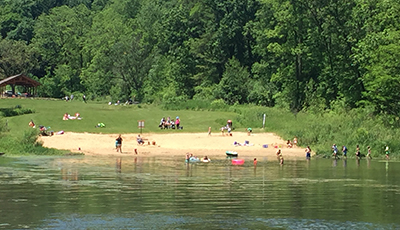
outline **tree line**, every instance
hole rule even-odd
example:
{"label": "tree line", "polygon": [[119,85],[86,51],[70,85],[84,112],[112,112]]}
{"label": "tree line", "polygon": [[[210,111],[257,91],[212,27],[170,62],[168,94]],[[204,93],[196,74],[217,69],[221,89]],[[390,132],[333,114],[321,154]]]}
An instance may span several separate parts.
{"label": "tree line", "polygon": [[370,107],[375,113],[398,117],[400,109],[400,95],[397,91],[400,87],[400,2],[392,0],[330,0],[324,1],[302,0],[93,0],[5,0],[0,2],[0,79],[23,72],[43,83],[39,92],[43,97],[60,97],[78,92],[85,93],[90,98],[110,96],[115,100],[133,98],[142,102],[177,101],[190,99],[214,101],[221,100],[227,104],[251,104],[283,107],[293,111],[310,110],[322,111],[339,105],[347,108]]}

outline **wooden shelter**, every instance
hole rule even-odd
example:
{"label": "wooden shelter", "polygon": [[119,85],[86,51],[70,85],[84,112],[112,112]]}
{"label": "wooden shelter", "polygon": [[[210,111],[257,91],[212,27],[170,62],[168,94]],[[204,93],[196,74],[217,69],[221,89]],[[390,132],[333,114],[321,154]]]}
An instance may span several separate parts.
{"label": "wooden shelter", "polygon": [[19,74],[7,78],[2,80],[0,80],[0,91],[2,96],[4,96],[5,89],[7,85],[10,85],[12,89],[12,95],[15,95],[15,86],[21,86],[25,87],[25,92],[23,92],[33,96],[36,95],[36,87],[41,85],[40,83],[35,80],[34,80],[23,74]]}

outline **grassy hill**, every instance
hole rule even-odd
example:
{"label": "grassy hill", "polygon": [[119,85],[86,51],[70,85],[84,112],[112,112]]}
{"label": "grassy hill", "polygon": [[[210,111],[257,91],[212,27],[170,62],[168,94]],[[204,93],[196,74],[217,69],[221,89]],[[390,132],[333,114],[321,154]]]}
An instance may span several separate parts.
{"label": "grassy hill", "polygon": [[[29,129],[28,123],[32,119],[36,125],[42,125],[48,127],[55,131],[61,131],[59,130],[78,132],[105,133],[135,133],[140,131],[138,127],[138,120],[145,120],[145,128],[141,131],[146,132],[168,132],[172,131],[179,132],[207,132],[210,125],[214,131],[218,131],[221,126],[226,125],[226,121],[235,117],[235,112],[207,111],[195,111],[189,110],[165,111],[153,105],[114,105],[91,103],[84,103],[81,101],[72,101],[29,99],[14,99],[0,99],[0,108],[6,108],[19,107],[33,109],[34,113],[11,117],[7,117],[9,127],[12,135],[16,135],[25,130]],[[183,130],[161,130],[158,126],[162,117],[175,119],[176,115],[180,117],[181,123]],[[78,112],[82,118],[81,120],[62,120],[62,116],[66,113],[73,115]],[[104,128],[94,128],[100,121],[107,126]]]}

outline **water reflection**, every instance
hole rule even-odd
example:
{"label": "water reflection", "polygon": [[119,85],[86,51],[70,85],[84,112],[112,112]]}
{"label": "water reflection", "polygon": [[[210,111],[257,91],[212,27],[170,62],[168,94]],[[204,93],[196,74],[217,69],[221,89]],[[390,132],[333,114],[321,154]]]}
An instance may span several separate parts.
{"label": "water reflection", "polygon": [[78,169],[65,168],[61,168],[61,175],[63,180],[66,181],[78,181],[78,177],[79,173],[78,174]]}
{"label": "water reflection", "polygon": [[121,156],[115,157],[19,158],[5,164],[0,161],[0,192],[0,224],[0,228],[17,229],[25,227],[35,229],[129,229],[133,228],[156,229],[205,229],[266,229],[271,228],[294,229],[375,229],[400,228],[397,214],[400,210],[400,182],[396,176],[400,173],[400,168],[395,166],[395,162],[381,162],[372,160],[367,162],[368,167],[361,167],[359,162],[347,164],[347,160],[343,160],[343,167],[337,167],[337,160],[325,159],[314,159],[310,162],[303,159],[287,159],[283,168],[273,157],[271,161],[259,158],[255,165],[254,158],[246,158],[243,165],[232,165],[230,160],[222,157],[205,164],[185,164],[180,157],[162,157]]}
{"label": "water reflection", "polygon": [[333,167],[337,167],[337,165],[338,159],[333,159],[332,164]]}
{"label": "water reflection", "polygon": [[116,158],[116,171],[117,173],[121,173],[122,169],[122,159],[123,158],[120,157]]}

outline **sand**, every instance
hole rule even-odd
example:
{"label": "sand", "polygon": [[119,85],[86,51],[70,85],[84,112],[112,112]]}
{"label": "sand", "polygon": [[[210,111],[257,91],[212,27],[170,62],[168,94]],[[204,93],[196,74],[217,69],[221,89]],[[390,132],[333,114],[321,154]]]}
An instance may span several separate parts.
{"label": "sand", "polygon": [[[225,156],[225,151],[229,150],[238,152],[240,157],[276,156],[277,149],[281,147],[283,156],[296,157],[305,157],[304,149],[299,147],[287,148],[286,142],[276,135],[272,133],[253,133],[249,136],[244,132],[235,132],[230,136],[219,133],[213,133],[211,136],[206,133],[181,133],[181,132],[161,134],[157,133],[146,133],[141,135],[147,142],[143,145],[138,145],[136,140],[137,134],[122,134],[123,141],[122,146],[122,153],[116,152],[115,145],[115,140],[119,134],[103,134],[81,133],[66,132],[64,134],[41,138],[45,147],[60,149],[83,153],[86,155],[100,155],[104,156],[111,155],[136,155],[135,148],[138,155],[146,156],[169,155],[180,155],[184,156],[187,153],[191,153],[197,156]],[[236,142],[243,144],[248,141],[250,145],[242,146],[236,146],[232,143]],[[264,145],[268,145],[267,149]]]}

